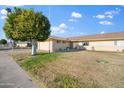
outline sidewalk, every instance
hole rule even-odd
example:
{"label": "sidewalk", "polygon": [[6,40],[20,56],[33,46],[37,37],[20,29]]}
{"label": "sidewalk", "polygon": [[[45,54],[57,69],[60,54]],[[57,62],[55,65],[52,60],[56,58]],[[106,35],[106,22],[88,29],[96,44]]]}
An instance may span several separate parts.
{"label": "sidewalk", "polygon": [[31,79],[24,70],[20,67],[19,66],[8,54],[8,51],[10,50],[2,50],[4,51],[0,51],[0,88],[34,88],[38,87]]}

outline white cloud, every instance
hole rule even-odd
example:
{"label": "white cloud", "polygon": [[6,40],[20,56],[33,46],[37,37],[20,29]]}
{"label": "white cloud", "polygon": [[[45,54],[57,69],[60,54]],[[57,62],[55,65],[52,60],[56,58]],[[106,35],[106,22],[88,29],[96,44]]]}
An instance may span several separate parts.
{"label": "white cloud", "polygon": [[72,22],[76,22],[78,20],[74,19],[69,19],[68,21]]}
{"label": "white cloud", "polygon": [[106,31],[101,31],[100,34],[104,34],[105,32]]}
{"label": "white cloud", "polygon": [[96,15],[98,16],[93,16],[99,19],[104,19],[105,17],[105,15]]}
{"label": "white cloud", "polygon": [[4,9],[3,8],[0,12],[1,14],[6,15],[7,13],[8,12]]}
{"label": "white cloud", "polygon": [[67,29],[67,25],[63,23],[59,25],[59,28],[63,29]]}
{"label": "white cloud", "polygon": [[66,32],[65,29],[62,29],[58,27],[51,27],[52,33],[62,33]]}
{"label": "white cloud", "polygon": [[116,11],[107,11],[103,14],[107,15],[111,15]]}
{"label": "white cloud", "polygon": [[121,11],[121,9],[117,8],[114,9],[116,10],[107,11],[102,14],[99,14],[93,17],[100,19],[103,19],[108,18],[112,19],[114,15],[119,14]]}
{"label": "white cloud", "polygon": [[112,20],[113,16],[114,15],[98,15],[93,17],[100,19],[111,18]]}
{"label": "white cloud", "polygon": [[6,16],[1,16],[2,21],[3,20],[7,18]]}
{"label": "white cloud", "polygon": [[108,15],[118,14],[120,12],[118,11],[113,10],[111,11],[106,11],[105,14]]}
{"label": "white cloud", "polygon": [[67,31],[68,27],[66,24],[63,23],[58,26],[54,26],[52,28],[51,26],[52,34],[61,33],[65,33]]}
{"label": "white cloud", "polygon": [[113,25],[113,23],[109,21],[100,21],[99,24],[104,25]]}
{"label": "white cloud", "polygon": [[57,33],[63,33],[67,31],[64,29],[62,29],[56,26],[52,27],[51,26],[52,33],[56,34]]}
{"label": "white cloud", "polygon": [[82,15],[80,13],[76,12],[72,12],[71,17],[76,18],[82,18]]}
{"label": "white cloud", "polygon": [[116,10],[107,11],[103,14],[110,15],[119,14],[121,11],[121,9],[117,8],[114,9]]}
{"label": "white cloud", "polygon": [[113,16],[114,15],[107,15],[106,18],[111,18],[112,20]]}
{"label": "white cloud", "polygon": [[4,20],[5,18],[6,20],[7,15],[7,11],[5,9],[1,9],[3,10],[0,10],[0,14],[2,14],[0,17],[0,19]]}

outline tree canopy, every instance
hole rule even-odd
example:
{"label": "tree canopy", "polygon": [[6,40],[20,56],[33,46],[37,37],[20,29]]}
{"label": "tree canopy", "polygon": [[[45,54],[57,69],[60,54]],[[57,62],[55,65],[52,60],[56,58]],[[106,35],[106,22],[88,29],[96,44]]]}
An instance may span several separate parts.
{"label": "tree canopy", "polygon": [[1,39],[0,42],[0,44],[4,44],[3,45],[7,44],[7,40],[3,39]]}
{"label": "tree canopy", "polygon": [[47,17],[44,16],[42,12],[36,12],[32,9],[26,9],[16,8],[16,6],[13,10],[12,12],[12,10],[8,8],[6,9],[8,12],[5,24],[3,28],[7,37],[7,38],[17,41],[19,40],[20,41],[33,40],[31,39],[40,40],[42,41],[45,40],[49,37],[51,31],[50,30],[50,26],[51,26],[49,21]]}

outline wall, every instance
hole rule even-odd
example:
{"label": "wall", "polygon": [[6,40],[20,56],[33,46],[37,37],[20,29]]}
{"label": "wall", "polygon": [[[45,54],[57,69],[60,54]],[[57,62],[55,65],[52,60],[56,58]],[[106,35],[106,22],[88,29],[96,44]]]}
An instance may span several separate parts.
{"label": "wall", "polygon": [[[99,41],[89,42],[89,45],[88,46],[84,46],[87,50],[91,50],[102,51],[121,51],[119,52],[124,51],[124,40],[119,40],[118,42],[117,40],[117,45],[115,45],[115,41]],[[58,40],[51,40],[50,43],[50,51],[53,52],[59,51],[60,49],[63,50],[67,48],[68,47],[70,47],[70,43],[68,42],[63,43],[61,40],[58,44],[57,41]],[[49,51],[49,41],[44,41],[46,42],[38,42],[38,50],[42,50]],[[81,45],[81,43],[79,42],[73,42],[73,48],[74,48],[79,45]]]}
{"label": "wall", "polygon": [[17,42],[16,46],[21,47],[27,47],[27,44],[18,44]]}
{"label": "wall", "polygon": [[39,42],[38,40],[37,44],[38,50],[49,51],[50,48],[50,52],[53,52],[52,45],[52,41],[51,40],[49,41]]}
{"label": "wall", "polygon": [[99,41],[93,42],[89,42],[89,46],[86,46],[86,49],[89,50],[103,51],[119,51],[117,52],[121,51],[119,52],[124,51],[124,40],[120,40],[115,43],[115,41]]}
{"label": "wall", "polygon": [[59,49],[63,50],[67,48],[68,47],[70,47],[70,43],[66,41],[63,43],[60,39],[59,41],[58,39],[59,43],[57,43],[57,40],[51,40],[50,43],[49,42],[49,41],[40,42],[36,43],[38,44],[38,50],[49,51],[49,44],[50,44],[50,52],[56,52],[61,50]]}
{"label": "wall", "polygon": [[63,42],[59,40],[59,43],[57,43],[57,40],[53,40],[53,49],[56,53],[56,51],[60,51],[61,48],[62,51],[68,47],[70,47],[70,42],[66,41],[63,43]]}
{"label": "wall", "polygon": [[73,44],[73,48],[77,48],[76,47],[81,45],[79,43],[81,42],[74,42]]}
{"label": "wall", "polygon": [[73,42],[73,48],[80,49],[84,49],[84,46],[83,46],[85,42]]}

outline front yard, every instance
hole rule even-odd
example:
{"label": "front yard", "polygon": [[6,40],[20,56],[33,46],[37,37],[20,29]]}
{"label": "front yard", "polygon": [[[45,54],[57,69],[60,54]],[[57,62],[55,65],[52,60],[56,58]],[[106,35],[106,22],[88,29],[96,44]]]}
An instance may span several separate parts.
{"label": "front yard", "polygon": [[55,53],[50,53],[52,54],[45,53],[41,53],[34,57],[32,57],[28,54],[23,52],[19,53],[13,53],[13,55],[12,55],[14,58],[22,68],[26,70],[38,83],[40,87],[124,87],[124,55],[123,53],[119,53],[101,52],[96,52],[84,51],[80,51],[79,52],[75,52]]}

